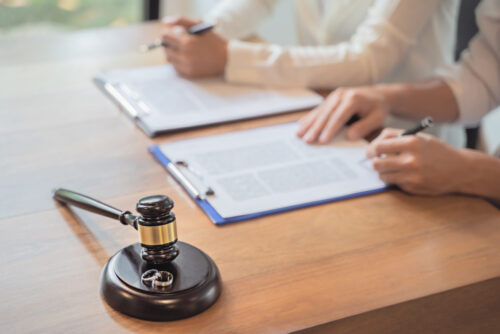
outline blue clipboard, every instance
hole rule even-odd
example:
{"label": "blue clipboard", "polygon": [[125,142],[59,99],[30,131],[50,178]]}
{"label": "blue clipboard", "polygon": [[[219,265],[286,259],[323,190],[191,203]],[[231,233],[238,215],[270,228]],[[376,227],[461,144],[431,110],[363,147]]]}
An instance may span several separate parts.
{"label": "blue clipboard", "polygon": [[[190,195],[188,191],[185,192],[197,203],[197,205],[201,208],[214,224],[219,225],[224,225],[243,221],[293,210],[332,202],[341,200],[348,199],[381,192],[386,190],[390,187],[385,186],[377,189],[355,193],[331,198],[294,205],[271,210],[257,212],[243,215],[228,217],[222,217],[207,200],[197,199]],[[160,149],[159,145],[153,145],[148,148],[150,152],[161,165],[168,171],[167,166],[171,161]],[[180,185],[186,190],[182,184]]]}

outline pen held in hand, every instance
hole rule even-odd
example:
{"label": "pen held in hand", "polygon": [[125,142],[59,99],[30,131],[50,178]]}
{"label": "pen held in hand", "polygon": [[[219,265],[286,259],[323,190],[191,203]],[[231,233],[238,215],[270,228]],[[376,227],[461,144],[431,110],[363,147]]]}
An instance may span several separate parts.
{"label": "pen held in hand", "polygon": [[[204,22],[201,23],[196,25],[194,25],[187,29],[187,32],[191,35],[199,35],[214,28],[215,24],[208,23]],[[145,44],[140,46],[140,51],[144,53],[150,51],[159,47],[165,47],[165,48],[169,47],[169,44],[164,42],[161,38],[157,38],[155,41],[149,44]]]}
{"label": "pen held in hand", "polygon": [[399,137],[416,134],[421,131],[433,126],[433,119],[430,117],[425,117],[420,123],[414,127],[406,130],[399,135]]}
{"label": "pen held in hand", "polygon": [[[413,135],[418,133],[428,128],[433,126],[433,120],[431,117],[427,117],[420,121],[420,123],[412,128],[408,129],[404,131],[398,135],[398,138],[409,135]],[[367,157],[360,161],[360,163],[364,163],[371,159]]]}
{"label": "pen held in hand", "polygon": [[168,44],[164,42],[159,38],[153,42],[149,44],[144,44],[140,46],[140,51],[144,53],[150,51],[159,47],[168,47]]}

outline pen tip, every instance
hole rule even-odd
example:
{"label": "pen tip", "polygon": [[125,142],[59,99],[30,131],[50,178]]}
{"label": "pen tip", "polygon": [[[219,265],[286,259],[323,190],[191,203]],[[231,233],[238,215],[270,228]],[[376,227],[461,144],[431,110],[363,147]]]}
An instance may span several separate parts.
{"label": "pen tip", "polygon": [[427,117],[422,121],[422,125],[428,127],[429,127],[433,125],[433,121],[432,117]]}

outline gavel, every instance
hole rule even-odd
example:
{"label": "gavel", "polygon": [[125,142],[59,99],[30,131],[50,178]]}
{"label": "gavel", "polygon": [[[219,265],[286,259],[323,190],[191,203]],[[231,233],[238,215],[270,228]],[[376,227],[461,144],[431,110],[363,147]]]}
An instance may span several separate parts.
{"label": "gavel", "polygon": [[144,260],[151,263],[164,263],[172,261],[179,253],[178,248],[174,245],[177,241],[177,232],[175,215],[171,210],[174,205],[173,201],[168,197],[164,195],[156,195],[145,197],[139,200],[136,206],[136,210],[142,215],[136,216],[129,211],[122,211],[85,195],[64,189],[59,189],[54,192],[54,199],[107,217],[119,220],[124,225],[130,225],[139,232],[139,240],[142,246],[141,256]]}
{"label": "gavel", "polygon": [[214,304],[221,292],[221,282],[218,268],[210,257],[194,246],[177,240],[176,215],[171,211],[175,203],[166,195],[155,195],[141,198],[135,208],[140,215],[134,215],[129,211],[123,211],[88,196],[62,188],[54,191],[53,197],[60,202],[72,205],[117,220],[124,225],[129,225],[138,231],[139,242],[124,248],[111,257],[102,271],[100,282],[100,291],[106,302],[117,311],[145,320],[168,321],[189,317],[201,312]]}

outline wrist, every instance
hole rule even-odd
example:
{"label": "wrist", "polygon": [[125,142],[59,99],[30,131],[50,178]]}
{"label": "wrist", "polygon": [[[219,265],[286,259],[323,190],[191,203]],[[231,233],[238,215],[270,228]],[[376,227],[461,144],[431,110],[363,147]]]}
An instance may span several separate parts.
{"label": "wrist", "polygon": [[488,155],[474,150],[467,149],[463,149],[459,151],[461,156],[460,171],[458,177],[461,181],[462,180],[457,190],[458,193],[480,196],[495,200],[500,200],[500,159]]}
{"label": "wrist", "polygon": [[439,79],[432,79],[421,83],[408,83],[379,85],[378,89],[385,98],[390,106],[390,113],[399,116],[412,119],[419,119],[429,116],[433,117],[436,122],[449,122],[456,121],[458,117],[458,105],[454,95],[449,86],[443,81]]}
{"label": "wrist", "polygon": [[475,160],[475,152],[471,150],[467,149],[459,149],[458,152],[459,159],[459,163],[456,165],[458,169],[457,174],[455,179],[458,181],[454,190],[454,192],[465,194],[479,195],[476,189],[478,186],[480,176],[480,172],[477,168],[477,164]]}
{"label": "wrist", "polygon": [[389,114],[398,114],[397,111],[401,109],[402,104],[406,100],[407,90],[406,84],[382,84],[375,86],[375,88],[379,94],[384,99],[385,103],[389,109]]}

